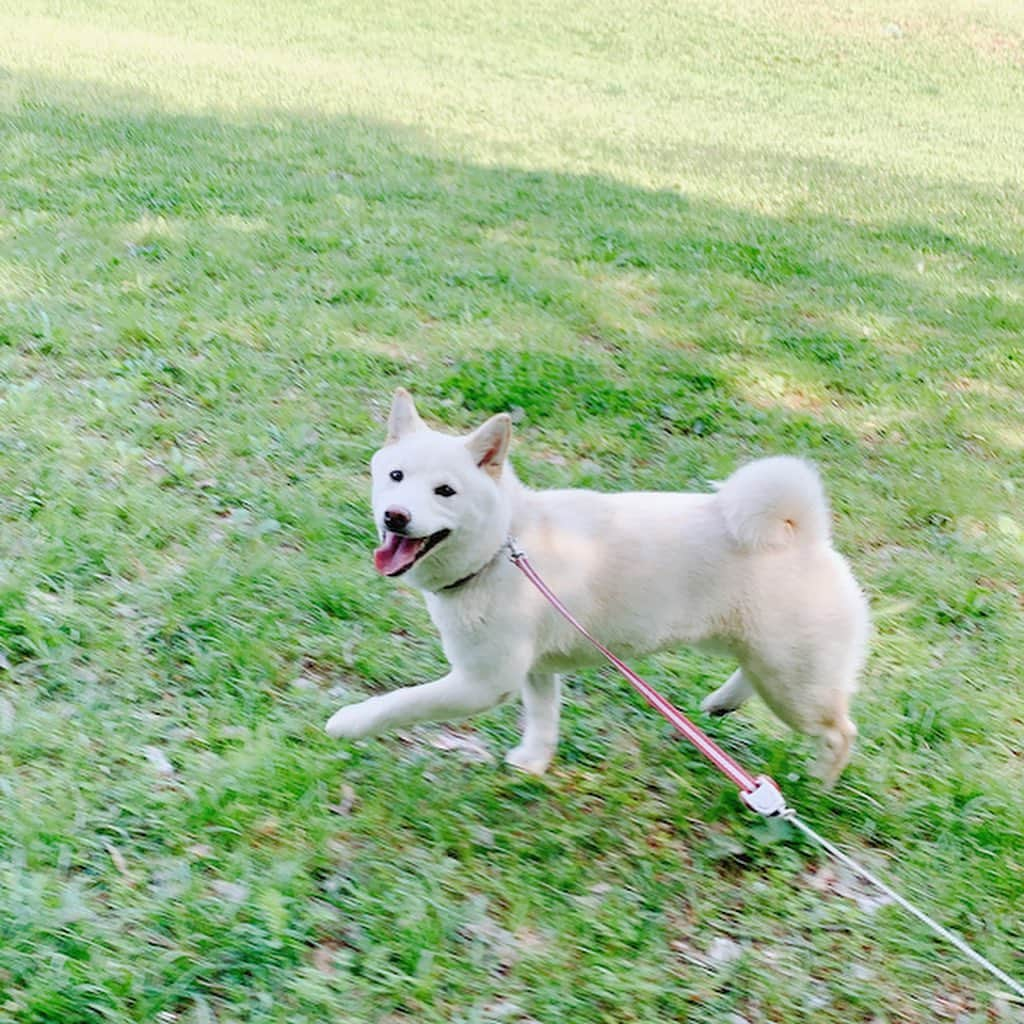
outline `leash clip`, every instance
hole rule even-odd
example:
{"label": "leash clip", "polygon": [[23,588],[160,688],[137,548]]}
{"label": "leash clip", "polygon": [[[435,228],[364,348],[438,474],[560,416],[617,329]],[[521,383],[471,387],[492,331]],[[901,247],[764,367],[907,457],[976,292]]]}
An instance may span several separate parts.
{"label": "leash clip", "polygon": [[767,776],[761,775],[756,778],[757,786],[753,791],[741,791],[740,796],[743,803],[751,810],[765,817],[773,817],[779,815],[785,815],[788,811],[784,796],[774,780]]}
{"label": "leash clip", "polygon": [[517,540],[510,534],[505,541],[505,546],[508,551],[509,557],[515,564],[521,559],[525,557],[525,552],[519,548]]}

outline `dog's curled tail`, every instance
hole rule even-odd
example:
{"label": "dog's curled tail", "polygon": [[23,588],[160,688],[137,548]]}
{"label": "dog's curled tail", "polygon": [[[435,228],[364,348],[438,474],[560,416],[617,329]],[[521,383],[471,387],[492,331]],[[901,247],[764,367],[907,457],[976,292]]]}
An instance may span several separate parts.
{"label": "dog's curled tail", "polygon": [[809,463],[797,457],[780,456],[755,461],[739,469],[718,487],[717,497],[727,528],[736,543],[748,549],[779,547],[791,543],[827,542],[830,537],[830,510],[817,470]]}

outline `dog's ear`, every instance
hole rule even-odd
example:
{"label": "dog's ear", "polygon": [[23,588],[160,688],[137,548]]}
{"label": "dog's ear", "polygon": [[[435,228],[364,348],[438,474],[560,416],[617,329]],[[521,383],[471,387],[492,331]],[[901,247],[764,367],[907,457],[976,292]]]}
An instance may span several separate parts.
{"label": "dog's ear", "polygon": [[423,428],[423,423],[416,410],[414,402],[409,392],[403,388],[398,388],[395,393],[388,420],[386,444],[390,444],[400,440],[403,436]]}
{"label": "dog's ear", "polygon": [[467,438],[467,446],[478,466],[497,479],[500,474],[508,452],[511,437],[511,417],[505,413],[500,413],[488,420]]}

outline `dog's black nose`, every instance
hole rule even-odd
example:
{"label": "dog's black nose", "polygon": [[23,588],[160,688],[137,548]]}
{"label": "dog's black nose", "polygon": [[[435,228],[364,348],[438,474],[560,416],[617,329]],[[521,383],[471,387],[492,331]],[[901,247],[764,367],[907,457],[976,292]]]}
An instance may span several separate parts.
{"label": "dog's black nose", "polygon": [[384,513],[384,525],[387,530],[394,533],[402,533],[407,529],[411,519],[411,514],[406,509],[396,506],[391,506]]}

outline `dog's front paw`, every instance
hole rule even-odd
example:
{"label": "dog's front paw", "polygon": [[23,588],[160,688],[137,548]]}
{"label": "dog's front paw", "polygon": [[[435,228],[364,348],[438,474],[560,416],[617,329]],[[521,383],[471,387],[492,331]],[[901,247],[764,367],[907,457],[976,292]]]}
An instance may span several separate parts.
{"label": "dog's front paw", "polygon": [[716,699],[717,693],[712,693],[703,699],[700,705],[700,710],[704,713],[712,717],[721,717],[729,714],[736,710],[736,706],[720,699]]}
{"label": "dog's front paw", "polygon": [[375,732],[375,717],[371,699],[360,703],[343,707],[330,718],[325,727],[327,734],[333,738],[359,739],[371,735]]}
{"label": "dog's front paw", "polygon": [[734,696],[722,693],[723,688],[710,694],[703,699],[700,705],[701,711],[711,717],[721,717],[731,714],[740,708],[745,701]]}
{"label": "dog's front paw", "polygon": [[544,774],[552,761],[554,754],[553,750],[543,749],[525,744],[521,744],[506,754],[504,761],[510,766],[529,774],[539,776]]}

